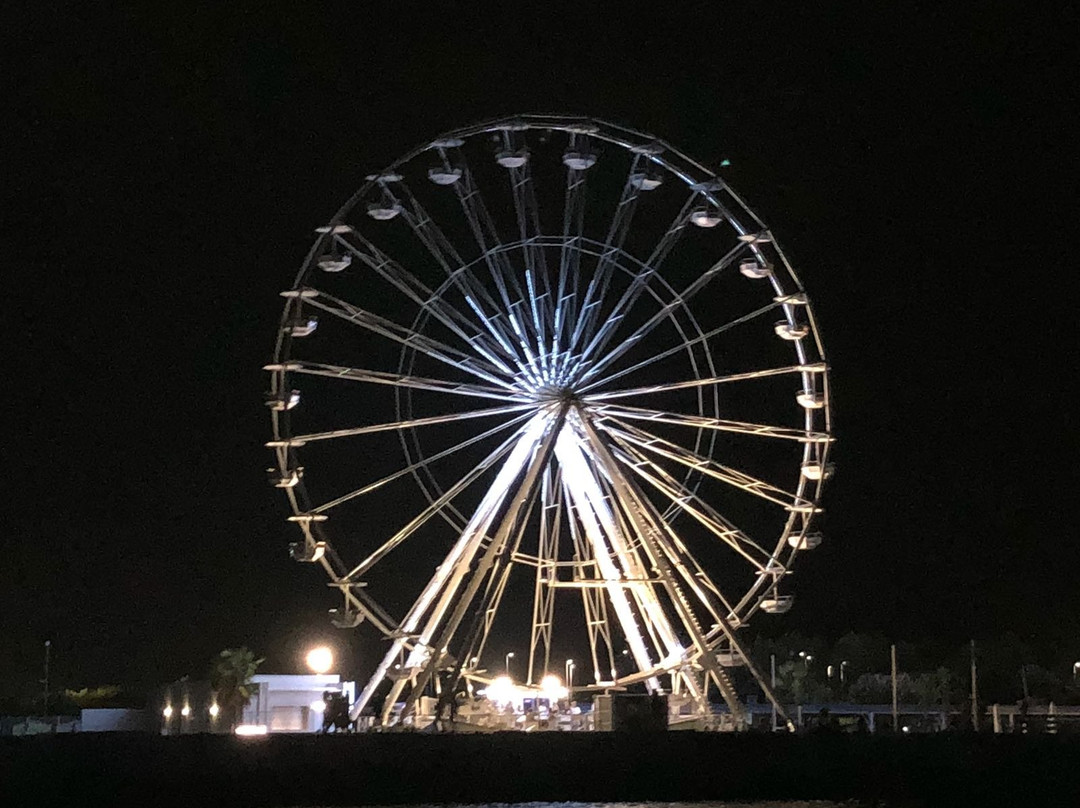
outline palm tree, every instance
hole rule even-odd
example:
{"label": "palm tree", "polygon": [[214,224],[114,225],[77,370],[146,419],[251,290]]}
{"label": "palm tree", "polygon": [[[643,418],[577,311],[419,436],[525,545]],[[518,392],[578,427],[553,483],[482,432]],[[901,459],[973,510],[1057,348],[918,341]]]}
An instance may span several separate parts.
{"label": "palm tree", "polygon": [[259,665],[263,662],[265,658],[255,658],[254,653],[245,646],[222,650],[213,663],[210,678],[212,688],[216,694],[223,724],[233,729],[239,724],[244,707],[249,703],[254,692],[254,688],[251,681]]}

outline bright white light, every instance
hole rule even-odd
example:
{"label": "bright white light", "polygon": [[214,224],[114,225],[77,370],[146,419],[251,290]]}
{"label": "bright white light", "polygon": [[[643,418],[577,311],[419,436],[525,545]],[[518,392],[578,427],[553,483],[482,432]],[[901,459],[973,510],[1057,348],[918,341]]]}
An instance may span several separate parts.
{"label": "bright white light", "polygon": [[558,701],[567,698],[568,694],[568,689],[563,684],[559,677],[550,673],[542,678],[540,685],[543,696],[552,701]]}
{"label": "bright white light", "polygon": [[333,654],[329,648],[322,646],[313,649],[309,651],[306,657],[306,663],[310,670],[317,674],[324,674],[328,672],[333,665]]}
{"label": "bright white light", "polygon": [[217,718],[220,713],[220,708],[218,704],[214,702],[209,709],[209,713],[212,718]]}
{"label": "bright white light", "polygon": [[311,710],[315,712],[320,713],[324,712],[326,704],[321,700],[317,700],[312,702],[309,706]]}
{"label": "bright white light", "polygon": [[235,728],[235,734],[242,736],[257,736],[266,735],[268,731],[267,725],[241,724]]}
{"label": "bright white light", "polygon": [[499,676],[490,683],[486,690],[486,697],[493,702],[497,704],[504,704],[513,702],[516,693],[516,689],[513,682],[509,676]]}
{"label": "bright white light", "polygon": [[166,719],[170,718],[173,714],[173,708],[170,706],[166,706],[163,710],[163,715]]}
{"label": "bright white light", "polygon": [[189,705],[185,705],[181,710],[181,715],[186,718],[190,716],[191,712],[191,709]]}

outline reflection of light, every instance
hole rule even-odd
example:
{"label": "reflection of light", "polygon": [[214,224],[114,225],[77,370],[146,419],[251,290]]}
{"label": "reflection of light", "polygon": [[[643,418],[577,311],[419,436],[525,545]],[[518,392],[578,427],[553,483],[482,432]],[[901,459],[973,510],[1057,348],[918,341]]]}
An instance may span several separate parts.
{"label": "reflection of light", "polygon": [[190,706],[185,704],[181,710],[181,715],[186,718],[190,716],[191,712]]}
{"label": "reflection of light", "polygon": [[163,715],[166,719],[170,718],[173,714],[173,708],[168,705],[163,709]]}
{"label": "reflection of light", "polygon": [[322,713],[325,709],[326,706],[324,701],[319,700],[311,702],[310,707],[311,710],[318,713]]}
{"label": "reflection of light", "polygon": [[510,677],[506,676],[500,676],[493,680],[486,690],[486,695],[488,699],[497,704],[505,704],[513,701],[516,689]]}
{"label": "reflection of light", "polygon": [[266,735],[268,731],[267,725],[239,724],[235,730],[235,734],[242,736],[255,736]]}
{"label": "reflection of light", "polygon": [[321,674],[327,673],[333,665],[333,654],[329,648],[324,646],[315,648],[309,651],[306,657],[306,662],[308,666],[314,673]]}
{"label": "reflection of light", "polygon": [[212,718],[216,718],[220,712],[220,708],[218,704],[214,702],[209,709],[209,713]]}

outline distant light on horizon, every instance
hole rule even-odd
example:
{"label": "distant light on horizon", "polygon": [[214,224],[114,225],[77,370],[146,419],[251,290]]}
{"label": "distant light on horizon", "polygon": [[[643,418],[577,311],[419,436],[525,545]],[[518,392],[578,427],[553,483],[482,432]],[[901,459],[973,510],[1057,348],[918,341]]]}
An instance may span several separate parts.
{"label": "distant light on horizon", "polygon": [[268,727],[265,725],[241,724],[236,727],[234,733],[239,736],[259,736],[266,735],[268,731]]}

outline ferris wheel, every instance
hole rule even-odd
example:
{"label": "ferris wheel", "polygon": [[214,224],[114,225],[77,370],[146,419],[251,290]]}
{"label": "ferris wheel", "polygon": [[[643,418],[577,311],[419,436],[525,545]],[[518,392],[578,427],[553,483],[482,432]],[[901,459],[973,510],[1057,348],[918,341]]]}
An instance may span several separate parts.
{"label": "ferris wheel", "polygon": [[636,687],[681,694],[705,713],[713,687],[737,716],[742,710],[726,668],[746,664],[775,705],[771,691],[740,645],[740,630],[753,616],[786,612],[793,604],[788,583],[796,558],[822,541],[813,526],[830,466],[829,376],[808,297],[770,230],[717,175],[652,135],[591,119],[519,115],[444,134],[373,175],[323,228],[285,299],[266,399],[273,425],[271,482],[287,495],[301,538],[289,547],[295,560],[321,565],[343,600],[331,617],[342,628],[368,623],[386,639],[385,651],[352,710],[358,716],[383,682],[391,682],[378,720],[385,724],[415,714],[421,694],[445,678],[490,681],[482,659],[515,647],[530,684],[562,667],[560,653],[578,656],[578,691]]}

